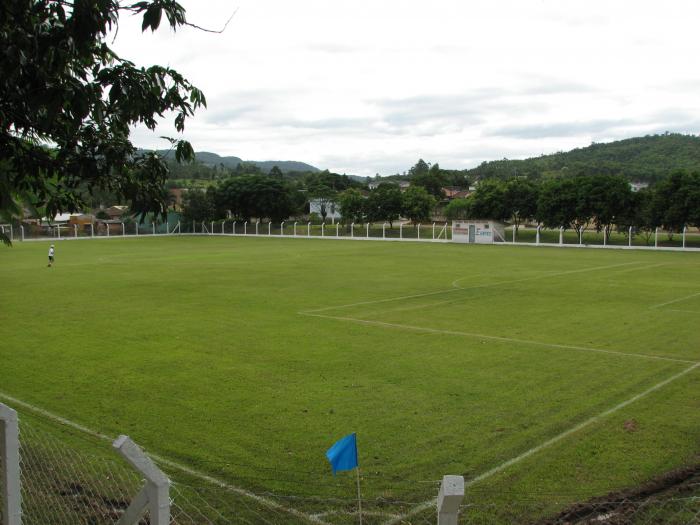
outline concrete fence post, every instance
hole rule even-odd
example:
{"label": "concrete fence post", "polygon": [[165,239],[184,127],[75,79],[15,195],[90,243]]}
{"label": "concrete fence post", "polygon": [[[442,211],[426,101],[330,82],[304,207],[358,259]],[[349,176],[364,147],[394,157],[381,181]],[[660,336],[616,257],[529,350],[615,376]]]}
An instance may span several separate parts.
{"label": "concrete fence post", "polygon": [[351,223],[351,238],[354,237],[354,223],[355,222]]}
{"label": "concrete fence post", "polygon": [[110,237],[110,228],[108,223],[104,223],[106,227],[106,236],[109,237]]}
{"label": "concrete fence post", "polygon": [[211,221],[210,235],[213,235],[214,233],[214,221]]}
{"label": "concrete fence post", "polygon": [[682,248],[685,249],[686,247],[686,234],[687,228],[688,227],[684,226],[682,232]]}
{"label": "concrete fence post", "polygon": [[0,475],[2,495],[2,525],[21,525],[21,504],[19,430],[17,412],[4,404],[0,403],[0,464],[1,470]]}
{"label": "concrete fence post", "polygon": [[435,240],[435,228],[436,224],[434,221],[432,224],[432,239]]}
{"label": "concrete fence post", "polygon": [[223,220],[221,221],[222,227],[222,232],[221,230],[222,235],[225,234],[225,220]]}
{"label": "concrete fence post", "polygon": [[655,234],[654,247],[657,248],[658,248],[658,232],[659,228],[657,226],[655,229]]}
{"label": "concrete fence post", "polygon": [[311,235],[311,224],[310,220],[307,224],[307,237],[310,237]]}
{"label": "concrete fence post", "polygon": [[439,491],[437,502],[438,525],[458,525],[459,508],[465,494],[465,486],[464,477],[457,475],[445,475],[443,477]]}
{"label": "concrete fence post", "polygon": [[193,226],[193,232],[191,233],[196,233],[196,225],[194,219],[192,224]]}
{"label": "concrete fence post", "polygon": [[[94,223],[90,223],[91,233],[91,237],[94,237]],[[60,235],[60,228],[59,230],[59,237]]]}
{"label": "concrete fence post", "polygon": [[564,230],[563,226],[560,226],[559,231],[559,245],[563,245],[563,234]]}
{"label": "concrete fence post", "polygon": [[[61,238],[60,225],[57,225],[56,230],[57,228],[57,237],[60,241]],[[10,238],[12,239],[12,234],[10,234]]]}
{"label": "concrete fence post", "polygon": [[403,223],[400,223],[400,239],[403,239]]}
{"label": "concrete fence post", "polygon": [[[78,233],[77,224],[74,224],[74,237],[76,238],[78,237]],[[123,228],[123,223],[122,225],[122,230]]]}
{"label": "concrete fence post", "polygon": [[581,226],[579,229],[579,245],[580,245],[584,244],[582,242],[583,229]]}
{"label": "concrete fence post", "polygon": [[369,221],[366,225],[366,238],[369,239],[369,232],[370,228],[370,224]]}
{"label": "concrete fence post", "polygon": [[[248,222],[246,220],[244,223],[244,235],[247,235],[247,226]],[[233,233],[235,234],[235,229]]]}
{"label": "concrete fence post", "polygon": [[281,224],[281,231],[280,235],[283,236],[284,236],[284,221],[282,221]]}
{"label": "concrete fence post", "polygon": [[259,231],[259,225],[260,221],[258,220],[257,219],[255,226],[255,234],[258,235]]}
{"label": "concrete fence post", "polygon": [[516,228],[515,223],[512,227],[512,243],[515,244],[516,240]]}
{"label": "concrete fence post", "polygon": [[21,241],[24,241],[25,239],[24,226],[22,225],[20,225]]}
{"label": "concrete fence post", "polygon": [[325,233],[325,222],[322,222],[321,227],[321,237],[324,237]]}
{"label": "concrete fence post", "polygon": [[383,223],[382,228],[382,238],[386,238],[386,223]]}
{"label": "concrete fence post", "polygon": [[9,225],[10,235],[10,240],[13,241],[14,241],[13,228],[12,224]]}
{"label": "concrete fence post", "polygon": [[268,222],[268,236],[271,236],[271,222],[272,221]]}
{"label": "concrete fence post", "polygon": [[630,226],[628,232],[628,246],[631,247],[632,245],[632,240],[633,228],[634,227]]}
{"label": "concrete fence post", "polygon": [[[126,236],[125,228],[125,224],[122,222],[121,221],[122,232],[122,236]],[[77,235],[77,229],[76,231],[76,237]]]}
{"label": "concrete fence post", "polygon": [[603,246],[606,246],[607,244],[607,236],[608,228],[606,225],[603,230]]}
{"label": "concrete fence post", "polygon": [[166,218],[165,227],[166,225],[166,234],[170,234],[169,226],[169,222]]}
{"label": "concrete fence post", "polygon": [[340,222],[335,224],[336,226],[336,237],[340,236],[339,235],[339,230]]}
{"label": "concrete fence post", "polygon": [[295,221],[293,225],[293,236],[296,237],[297,235],[297,224],[299,224]]}
{"label": "concrete fence post", "polygon": [[127,436],[121,435],[114,441],[113,446],[145,479],[145,485],[134,498],[116,525],[138,525],[144,512],[148,509],[151,525],[169,525],[171,520],[170,511],[170,500],[169,493],[170,481],[165,475],[140,448]]}
{"label": "concrete fence post", "polygon": [[238,221],[233,221],[232,228],[232,234],[235,235],[236,233],[236,222]]}
{"label": "concrete fence post", "polygon": [[540,243],[540,237],[541,225],[538,224],[536,232],[536,245],[539,245]]}
{"label": "concrete fence post", "polygon": [[[447,238],[448,224],[446,221],[445,223],[444,229],[445,233],[445,240],[449,240]],[[454,222],[453,222],[450,229],[451,233],[451,239],[455,238],[454,237]]]}
{"label": "concrete fence post", "polygon": [[417,239],[420,239],[420,229],[421,225],[422,224],[418,223],[417,228]]}

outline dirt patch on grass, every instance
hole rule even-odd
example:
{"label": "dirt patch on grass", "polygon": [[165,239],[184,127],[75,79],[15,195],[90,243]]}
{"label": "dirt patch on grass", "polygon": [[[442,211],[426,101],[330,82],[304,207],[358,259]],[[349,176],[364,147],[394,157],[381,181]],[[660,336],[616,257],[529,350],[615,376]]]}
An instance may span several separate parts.
{"label": "dirt patch on grass", "polygon": [[687,498],[700,495],[700,458],[696,458],[694,465],[671,471],[648,482],[636,488],[624,491],[611,492],[604,496],[592,499],[586,502],[573,505],[563,511],[556,517],[538,522],[542,525],[567,525],[571,524],[586,525],[592,524],[625,525],[640,522],[645,522],[641,514],[653,509],[657,519],[651,523],[665,523],[663,516],[665,512],[658,513],[654,507],[665,508],[668,513],[675,513],[676,511],[669,502],[673,502],[681,498]]}

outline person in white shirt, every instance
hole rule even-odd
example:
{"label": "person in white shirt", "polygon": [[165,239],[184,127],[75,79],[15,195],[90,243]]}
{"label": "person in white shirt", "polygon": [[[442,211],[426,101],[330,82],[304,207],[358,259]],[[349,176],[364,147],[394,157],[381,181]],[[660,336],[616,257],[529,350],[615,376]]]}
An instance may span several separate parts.
{"label": "person in white shirt", "polygon": [[54,245],[52,244],[49,249],[48,254],[48,258],[49,262],[48,263],[48,267],[51,267],[54,261],[54,254],[55,252]]}

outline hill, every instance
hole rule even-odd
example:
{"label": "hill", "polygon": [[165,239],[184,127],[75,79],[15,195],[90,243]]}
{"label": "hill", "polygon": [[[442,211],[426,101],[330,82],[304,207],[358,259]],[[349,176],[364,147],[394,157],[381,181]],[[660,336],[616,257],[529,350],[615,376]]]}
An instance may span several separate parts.
{"label": "hill", "polygon": [[512,160],[506,159],[482,163],[480,166],[463,172],[472,180],[479,178],[495,178],[506,179],[515,176],[526,176],[530,178],[561,176],[589,175],[598,173],[622,175],[629,179],[654,183],[673,170],[684,169],[691,171],[700,171],[700,136],[667,133],[662,135],[652,135],[605,143],[594,143],[587,147],[521,160]]}
{"label": "hill", "polygon": [[[203,152],[196,152],[196,158],[195,162],[211,168],[223,166],[227,168],[234,169],[243,162],[257,166],[263,173],[269,173],[274,166],[278,166],[283,173],[298,172],[319,172],[319,169],[307,163],[296,161],[245,161],[238,157],[234,156],[221,156],[215,153],[202,151]],[[174,158],[174,152],[167,150],[157,150],[158,153],[169,159]]]}

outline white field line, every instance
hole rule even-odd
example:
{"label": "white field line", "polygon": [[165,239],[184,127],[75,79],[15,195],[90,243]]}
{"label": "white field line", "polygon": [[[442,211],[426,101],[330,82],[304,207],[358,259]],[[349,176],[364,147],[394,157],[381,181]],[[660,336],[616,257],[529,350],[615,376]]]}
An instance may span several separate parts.
{"label": "white field line", "polygon": [[674,312],[678,312],[696,314],[700,314],[700,310],[695,310],[677,309],[666,309],[663,311]]}
{"label": "white field line", "polygon": [[615,275],[623,273],[638,271],[648,269],[671,264],[672,263],[666,262],[664,263],[660,263],[644,266],[637,268],[631,268],[617,271]]}
{"label": "white field line", "polygon": [[402,329],[406,330],[419,332],[441,334],[488,340],[521,344],[559,349],[591,352],[600,353],[645,359],[665,361],[689,364],[698,364],[696,361],[662,356],[631,353],[618,351],[572,345],[552,343],[490,335],[459,331],[440,329],[372,320],[349,317],[337,316],[304,312],[299,312],[300,315],[358,323],[388,328]]}
{"label": "white field line", "polygon": [[[465,482],[465,487],[472,486],[543,450],[590,425],[610,415],[678,379],[699,367],[700,363],[696,363],[676,374],[658,383],[644,391],[603,412],[588,419],[509,460]],[[384,525],[393,525],[436,505],[437,498],[433,498],[418,505],[406,513],[384,523]]]}
{"label": "white field line", "polygon": [[453,281],[452,288],[448,289],[410,295],[394,297],[376,300],[372,300],[346,304],[325,307],[303,311],[299,313],[313,313],[338,309],[402,300],[423,297],[445,293],[455,292],[461,290],[466,290],[490,287],[508,284],[559,276],[564,275],[600,270],[635,264],[641,264],[637,261],[632,262],[596,267],[586,268],[561,272],[550,273],[518,279],[491,283],[480,284],[467,287],[460,287],[455,285],[460,279]]}
{"label": "white field line", "polygon": [[[314,523],[329,525],[318,517],[301,512],[291,507],[287,507],[267,498],[258,495],[197,470],[155,454],[148,452],[148,456],[157,462],[218,486],[229,491],[256,501],[270,508],[287,513]],[[50,412],[0,391],[0,398],[31,411],[53,421],[74,429],[99,439],[112,442],[113,438]]]}
{"label": "white field line", "polygon": [[700,296],[700,292],[698,292],[690,295],[686,296],[666,302],[650,306],[650,308],[658,308],[672,304],[673,304],[698,296]]}

